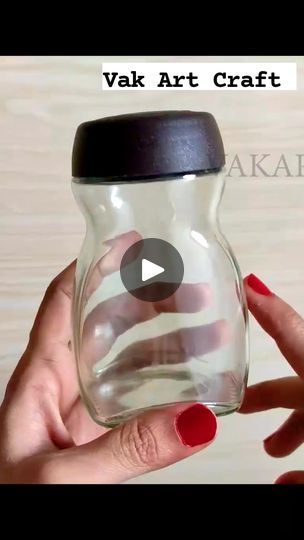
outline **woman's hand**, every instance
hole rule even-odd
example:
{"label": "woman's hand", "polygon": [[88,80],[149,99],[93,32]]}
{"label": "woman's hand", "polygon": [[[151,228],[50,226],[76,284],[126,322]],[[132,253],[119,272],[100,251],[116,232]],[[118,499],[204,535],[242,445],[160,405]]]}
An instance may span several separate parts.
{"label": "woman's hand", "polygon": [[[267,381],[256,384],[247,389],[245,399],[240,412],[245,413],[252,413],[280,407],[294,409],[290,416],[278,430],[264,440],[265,452],[274,457],[284,457],[290,454],[304,442],[304,320],[287,304],[272,292],[255,276],[251,274],[244,281],[249,309],[260,325],[276,342],[280,350],[294,370],[297,376]],[[304,471],[292,471],[281,476],[276,483],[282,484],[291,483],[304,484]]]}
{"label": "woman's hand", "polygon": [[117,483],[147,472],[172,464],[204,448],[216,437],[216,419],[213,413],[202,405],[181,404],[160,410],[152,410],[112,430],[107,431],[93,422],[79,399],[77,379],[73,356],[70,349],[71,332],[70,315],[75,263],[73,263],[51,282],[42,303],[30,335],[29,343],[8,385],[4,400],[0,409],[0,483]]}

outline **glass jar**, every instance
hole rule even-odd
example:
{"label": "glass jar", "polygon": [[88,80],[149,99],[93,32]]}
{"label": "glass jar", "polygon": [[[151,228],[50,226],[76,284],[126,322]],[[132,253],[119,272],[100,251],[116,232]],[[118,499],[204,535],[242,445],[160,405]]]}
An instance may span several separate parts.
{"label": "glass jar", "polygon": [[166,406],[181,402],[199,402],[211,408],[217,416],[235,412],[242,402],[248,372],[247,333],[247,307],[239,268],[231,249],[219,226],[218,207],[224,188],[224,150],[218,128],[212,114],[187,111],[161,112],[118,116],[90,122],[80,125],[74,141],[72,190],[86,221],[86,235],[77,264],[73,311],[73,342],[82,397],[93,419],[104,426],[112,427],[147,409]]}

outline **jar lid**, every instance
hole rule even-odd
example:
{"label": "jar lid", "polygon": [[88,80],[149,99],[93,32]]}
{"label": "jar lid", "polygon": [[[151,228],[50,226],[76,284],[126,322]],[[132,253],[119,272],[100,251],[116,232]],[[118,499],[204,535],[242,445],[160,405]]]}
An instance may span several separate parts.
{"label": "jar lid", "polygon": [[213,116],[206,112],[178,111],[157,111],[123,115],[108,117],[83,123],[78,127],[75,137],[72,158],[72,176],[82,178],[101,178],[105,181],[119,178],[124,181],[135,179],[143,179],[173,175],[183,175],[193,173],[205,173],[218,170],[225,164],[225,158],[223,145],[219,129]]}

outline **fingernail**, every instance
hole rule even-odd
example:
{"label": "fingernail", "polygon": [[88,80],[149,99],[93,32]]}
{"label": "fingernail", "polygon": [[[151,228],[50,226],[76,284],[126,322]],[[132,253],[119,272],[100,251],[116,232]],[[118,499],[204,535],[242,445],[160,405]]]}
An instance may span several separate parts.
{"label": "fingernail", "polygon": [[213,412],[202,404],[195,404],[178,415],[175,420],[175,428],[179,438],[184,445],[189,447],[193,447],[207,443],[213,440],[216,434],[217,428],[217,422],[216,417]]}
{"label": "fingernail", "polygon": [[303,480],[302,473],[298,471],[291,471],[293,472],[283,474],[283,475],[278,478],[275,482],[276,485],[300,485],[300,483],[303,487]]}
{"label": "fingernail", "polygon": [[267,443],[274,437],[275,433],[272,434],[265,438],[263,442],[265,443],[263,444]]}
{"label": "fingernail", "polygon": [[272,293],[268,287],[256,276],[254,274],[250,274],[246,279],[247,284],[256,292],[262,295],[267,296],[271,295]]}
{"label": "fingernail", "polygon": [[288,476],[282,475],[284,476],[279,477],[275,482],[275,485],[290,485],[295,483],[290,481]]}
{"label": "fingernail", "polygon": [[275,485],[287,485],[289,482],[284,479],[279,479],[281,478],[277,479],[275,482]]}

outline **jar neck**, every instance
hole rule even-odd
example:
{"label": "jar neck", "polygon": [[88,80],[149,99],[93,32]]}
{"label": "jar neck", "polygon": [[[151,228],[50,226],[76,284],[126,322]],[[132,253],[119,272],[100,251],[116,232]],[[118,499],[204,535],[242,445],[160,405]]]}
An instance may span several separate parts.
{"label": "jar neck", "polygon": [[216,220],[218,207],[224,188],[225,169],[221,169],[219,172],[208,174],[197,175],[191,174],[176,178],[169,178],[150,181],[126,182],[103,182],[93,178],[91,182],[73,179],[73,193],[80,208],[88,221],[93,221],[95,225],[103,226],[104,222],[123,223],[135,226],[147,220],[153,221],[157,227],[157,220],[161,221],[163,227],[165,222],[170,223],[178,221],[187,223],[198,218],[210,223]]}

